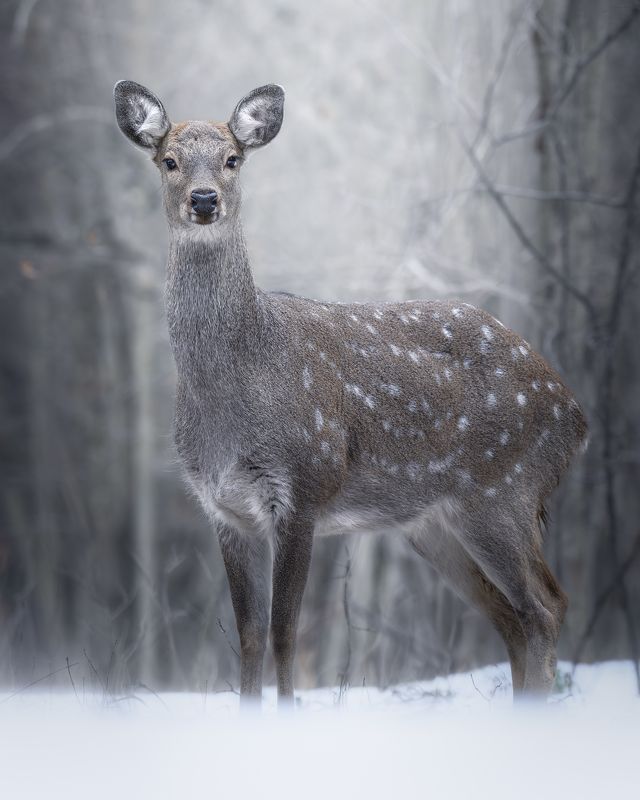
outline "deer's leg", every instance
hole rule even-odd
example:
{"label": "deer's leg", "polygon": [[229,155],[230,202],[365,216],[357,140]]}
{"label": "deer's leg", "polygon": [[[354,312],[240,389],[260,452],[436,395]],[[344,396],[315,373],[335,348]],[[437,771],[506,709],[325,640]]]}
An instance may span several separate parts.
{"label": "deer's leg", "polygon": [[482,571],[507,599],[517,616],[526,641],[526,654],[523,693],[545,696],[551,688],[555,674],[557,641],[566,604],[566,600],[544,562],[540,549],[540,536],[537,520],[507,522],[504,517],[495,522],[495,513],[489,513],[481,520],[472,521],[461,533],[461,543]]}
{"label": "deer's leg", "polygon": [[419,535],[409,537],[409,541],[416,551],[429,562],[445,580],[456,594],[486,616],[500,635],[506,646],[511,668],[513,690],[516,695],[524,688],[526,653],[526,642],[520,622],[513,608],[505,596],[496,586],[492,584],[459,542],[449,533],[435,527]]}
{"label": "deer's leg", "polygon": [[220,545],[229,583],[241,647],[241,705],[248,705],[260,700],[262,689],[262,673],[269,623],[269,584],[270,546],[267,539],[254,535],[239,533],[225,526],[219,526],[218,533]]}
{"label": "deer's leg", "polygon": [[286,705],[293,702],[293,667],[298,619],[311,558],[313,526],[306,521],[298,520],[288,520],[277,532],[274,544],[273,584],[271,618],[271,638],[276,669],[279,705]]}

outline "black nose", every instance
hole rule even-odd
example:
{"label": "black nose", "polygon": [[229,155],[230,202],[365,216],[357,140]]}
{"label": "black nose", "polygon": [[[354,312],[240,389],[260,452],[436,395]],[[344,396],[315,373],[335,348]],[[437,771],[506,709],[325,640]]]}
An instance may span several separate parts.
{"label": "black nose", "polygon": [[217,194],[214,190],[208,189],[197,189],[191,192],[191,205],[193,210],[200,215],[210,215],[215,209],[217,201]]}

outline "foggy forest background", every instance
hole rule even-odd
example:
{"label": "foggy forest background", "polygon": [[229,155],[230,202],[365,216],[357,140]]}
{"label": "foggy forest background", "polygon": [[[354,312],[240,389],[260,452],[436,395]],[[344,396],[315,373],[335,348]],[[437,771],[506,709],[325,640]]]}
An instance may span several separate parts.
{"label": "foggy forest background", "polygon": [[[481,306],[528,339],[564,376],[589,415],[592,443],[553,498],[546,546],[549,562],[571,600],[559,657],[582,660],[638,657],[640,629],[639,265],[640,171],[640,4],[631,0],[423,0],[324,2],[225,0],[5,0],[0,5],[0,428],[0,682],[11,687],[42,678],[100,686],[213,690],[237,687],[239,660],[234,617],[218,545],[202,512],[185,490],[172,445],[174,370],[164,322],[163,291],[166,236],[156,169],[118,133],[111,92],[116,80],[129,77],[158,93],[172,119],[227,119],[238,99],[255,86],[274,81],[286,88],[285,124],[277,140],[243,169],[245,229],[258,285],[328,300],[455,298]],[[364,536],[317,540],[299,629],[297,686],[393,684],[505,659],[504,647],[487,622],[459,601],[402,541]]]}

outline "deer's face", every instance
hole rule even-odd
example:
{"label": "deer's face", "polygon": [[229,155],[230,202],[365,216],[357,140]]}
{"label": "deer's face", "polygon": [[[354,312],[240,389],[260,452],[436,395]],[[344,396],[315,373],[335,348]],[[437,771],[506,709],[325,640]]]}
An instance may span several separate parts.
{"label": "deer's face", "polygon": [[283,116],[284,93],[280,86],[270,85],[254,90],[239,102],[228,123],[217,123],[193,121],[171,125],[162,103],[148,90],[135,82],[121,81],[115,87],[116,116],[122,132],[138,146],[149,151],[161,173],[164,199],[168,222],[171,229],[194,229],[196,225],[223,227],[238,216],[241,198],[239,173],[248,153],[272,140],[279,131]]}
{"label": "deer's face", "polygon": [[208,225],[224,221],[237,215],[240,204],[240,186],[238,176],[243,160],[243,149],[235,139],[227,125],[217,125],[205,122],[189,122],[172,126],[162,143],[154,159],[161,172],[165,206],[170,226]]}

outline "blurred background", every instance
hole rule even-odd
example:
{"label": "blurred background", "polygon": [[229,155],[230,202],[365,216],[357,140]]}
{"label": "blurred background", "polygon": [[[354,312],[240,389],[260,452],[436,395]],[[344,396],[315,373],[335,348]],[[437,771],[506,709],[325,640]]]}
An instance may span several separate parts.
{"label": "blurred background", "polygon": [[[0,683],[9,687],[42,680],[118,688],[225,690],[238,684],[237,634],[221,556],[205,517],[185,490],[172,445],[174,370],[164,323],[163,292],[166,235],[156,167],[121,136],[113,117],[112,86],[125,77],[146,84],[162,98],[171,119],[227,119],[240,96],[264,82],[281,83],[287,91],[285,122],[279,137],[243,170],[245,229],[258,285],[330,300],[457,298],[484,307],[528,339],[564,376],[587,411],[592,431],[590,450],[574,467],[554,497],[546,546],[550,564],[571,598],[560,646],[562,659],[638,658],[640,630],[639,262],[640,176],[640,5],[632,0],[331,0],[320,3],[236,0],[4,0],[0,5],[0,427]],[[403,542],[367,536],[317,541],[300,625],[297,685],[385,685],[506,659],[502,643],[486,621],[462,604]]]}

